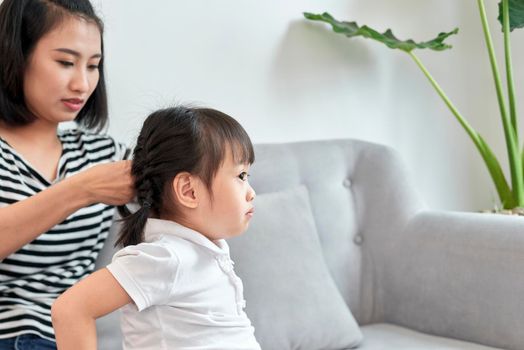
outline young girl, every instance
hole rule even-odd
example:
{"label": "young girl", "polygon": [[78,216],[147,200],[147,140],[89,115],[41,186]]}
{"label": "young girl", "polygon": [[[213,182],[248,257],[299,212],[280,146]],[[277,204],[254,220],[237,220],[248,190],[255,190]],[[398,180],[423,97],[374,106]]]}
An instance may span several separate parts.
{"label": "young girl", "polygon": [[[122,161],[125,148],[109,137],[98,133],[107,122],[107,106],[104,76],[102,25],[88,0],[2,0],[0,4],[0,350],[56,349],[51,321],[51,306],[57,296],[80,279],[93,271],[95,261],[109,231],[115,205],[126,203],[133,198],[132,180],[129,161]],[[76,121],[80,129],[58,131],[59,122]]]}
{"label": "young girl", "polygon": [[126,216],[118,241],[125,247],[116,253],[111,264],[78,283],[60,296],[53,306],[53,324],[59,349],[96,349],[95,319],[123,306],[122,329],[125,349],[229,349],[260,350],[254,335],[254,330],[243,309],[245,305],[241,281],[235,274],[225,238],[236,236],[245,231],[253,214],[253,201],[255,193],[248,182],[249,165],[254,161],[253,147],[244,129],[231,117],[213,109],[177,107],[157,111],[146,119],[134,150],[132,167],[138,203],[142,206],[134,213]]}

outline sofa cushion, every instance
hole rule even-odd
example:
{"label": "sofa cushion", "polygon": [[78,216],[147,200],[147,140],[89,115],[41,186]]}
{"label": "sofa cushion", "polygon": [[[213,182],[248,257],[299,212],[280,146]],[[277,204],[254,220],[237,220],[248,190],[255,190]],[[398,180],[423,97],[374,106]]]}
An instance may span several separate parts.
{"label": "sofa cushion", "polygon": [[429,335],[391,324],[372,324],[361,327],[364,336],[364,340],[358,350],[418,350],[422,349],[427,350],[501,350],[500,349],[452,339]]}
{"label": "sofa cushion", "polygon": [[309,201],[307,189],[302,185],[285,191],[260,195],[255,199],[255,214],[248,230],[245,234],[229,240],[236,271],[244,282],[244,295],[247,302],[246,311],[255,327],[255,334],[263,349],[274,350],[301,349],[305,350],[332,349],[347,349],[360,344],[362,335],[357,324],[335,285],[324,261]]}

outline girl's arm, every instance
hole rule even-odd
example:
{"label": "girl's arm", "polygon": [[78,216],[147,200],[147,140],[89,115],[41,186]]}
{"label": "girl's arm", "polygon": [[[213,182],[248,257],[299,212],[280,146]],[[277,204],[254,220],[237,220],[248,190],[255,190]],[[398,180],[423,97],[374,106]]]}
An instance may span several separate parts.
{"label": "girl's arm", "polygon": [[64,349],[89,350],[97,348],[96,331],[96,327],[95,320],[133,301],[109,271],[106,267],[92,274],[69,289],[58,298],[54,303],[52,307],[52,321],[55,333],[58,350]]}
{"label": "girl's arm", "polygon": [[67,178],[39,193],[26,199],[0,209],[0,260],[11,254],[61,222],[73,213],[81,208],[94,203],[103,203],[111,205],[118,205],[130,202],[133,196],[132,178],[130,174],[131,161],[119,161],[117,162],[97,165],[73,176]]}

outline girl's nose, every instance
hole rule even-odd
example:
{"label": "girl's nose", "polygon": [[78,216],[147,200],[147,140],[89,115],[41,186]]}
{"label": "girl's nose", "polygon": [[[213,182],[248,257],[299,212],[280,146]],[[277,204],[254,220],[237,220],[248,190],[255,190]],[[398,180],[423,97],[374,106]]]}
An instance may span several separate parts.
{"label": "girl's nose", "polygon": [[247,199],[248,201],[252,201],[254,200],[256,196],[256,192],[254,190],[250,185],[249,188],[247,195]]}

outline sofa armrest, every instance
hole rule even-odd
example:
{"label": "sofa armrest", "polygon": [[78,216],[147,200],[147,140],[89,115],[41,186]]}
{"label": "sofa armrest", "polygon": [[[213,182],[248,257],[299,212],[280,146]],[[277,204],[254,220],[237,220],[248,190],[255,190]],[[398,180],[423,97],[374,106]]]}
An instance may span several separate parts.
{"label": "sofa armrest", "polygon": [[507,349],[524,349],[524,258],[524,218],[490,214],[424,211],[416,215],[409,223],[405,230],[394,237],[394,243],[384,243],[384,259],[382,263],[381,303],[384,320],[432,334],[450,337]]}

